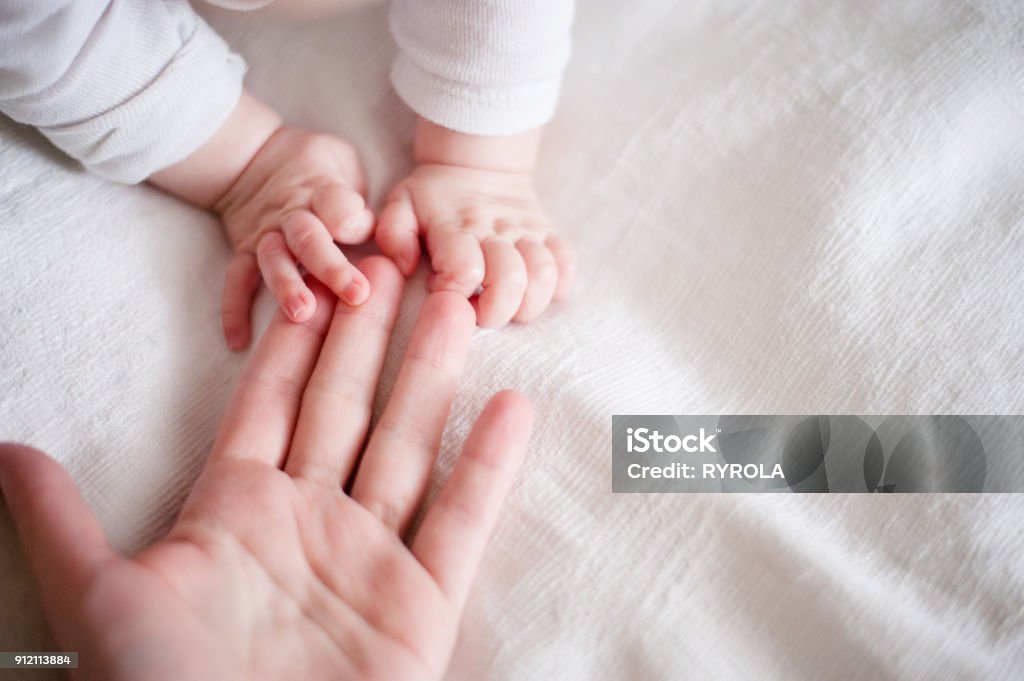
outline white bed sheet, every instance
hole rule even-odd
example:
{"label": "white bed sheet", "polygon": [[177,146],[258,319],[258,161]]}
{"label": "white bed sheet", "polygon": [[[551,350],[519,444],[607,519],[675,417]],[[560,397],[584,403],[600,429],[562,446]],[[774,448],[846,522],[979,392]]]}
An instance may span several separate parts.
{"label": "white bed sheet", "polygon": [[[610,418],[613,413],[1010,413],[1024,411],[1024,17],[1011,2],[682,2],[581,0],[563,101],[547,137],[538,179],[545,202],[580,252],[581,276],[575,300],[529,326],[478,334],[445,438],[439,480],[487,396],[506,386],[527,392],[539,408],[532,450],[483,564],[450,670],[450,679],[1007,679],[1024,677],[1024,496],[805,496],[611,495]],[[67,465],[118,547],[135,550],[164,531],[202,463],[241,359],[224,350],[217,313],[228,248],[213,219],[149,188],[114,186],[84,173],[29,130],[2,120],[0,131],[0,438],[29,441]],[[249,86],[293,121],[347,135],[361,148],[376,198],[407,168],[412,118],[386,84],[391,45],[383,6],[314,20],[216,13],[211,20],[250,62]],[[0,650],[51,648],[5,509],[0,514]],[[396,339],[401,349],[422,295],[423,270],[411,284]]]}

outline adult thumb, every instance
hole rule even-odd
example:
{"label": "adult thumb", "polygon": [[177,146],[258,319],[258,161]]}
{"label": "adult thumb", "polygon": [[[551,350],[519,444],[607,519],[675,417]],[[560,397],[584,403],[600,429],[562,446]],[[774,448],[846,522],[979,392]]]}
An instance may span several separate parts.
{"label": "adult thumb", "polygon": [[0,443],[0,488],[12,515],[16,529],[42,594],[43,607],[51,623],[60,620],[74,608],[95,572],[104,562],[117,555],[108,542],[94,515],[85,502],[71,477],[59,463],[34,448],[10,443]]}

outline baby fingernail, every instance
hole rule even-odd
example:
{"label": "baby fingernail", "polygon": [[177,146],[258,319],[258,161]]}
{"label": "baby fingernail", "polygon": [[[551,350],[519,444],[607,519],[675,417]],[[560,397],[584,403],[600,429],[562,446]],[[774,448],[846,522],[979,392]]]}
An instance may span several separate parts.
{"label": "baby fingernail", "polygon": [[287,311],[289,315],[293,320],[297,319],[306,308],[306,304],[300,299],[294,299],[287,305]]}
{"label": "baby fingernail", "polygon": [[343,297],[348,304],[353,305],[357,305],[363,302],[367,296],[368,288],[360,279],[355,279],[347,285],[343,291]]}

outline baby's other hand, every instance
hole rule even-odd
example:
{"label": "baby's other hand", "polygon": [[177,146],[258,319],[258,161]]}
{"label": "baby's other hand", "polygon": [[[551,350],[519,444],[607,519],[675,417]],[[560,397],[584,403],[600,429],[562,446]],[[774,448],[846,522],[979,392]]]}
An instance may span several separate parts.
{"label": "baby's other hand", "polygon": [[236,254],[228,267],[223,296],[222,323],[229,348],[240,349],[249,344],[251,333],[250,313],[253,298],[262,278],[290,320],[300,323],[314,314],[316,299],[304,282],[298,267],[299,263],[349,305],[359,305],[369,296],[369,284],[363,274],[344,256],[336,243],[353,244],[365,241],[371,235],[375,218],[364,202],[365,182],[355,148],[338,137],[282,127],[269,138],[223,197],[213,207],[221,216]]}
{"label": "baby's other hand", "polygon": [[422,163],[393,189],[381,213],[375,239],[384,254],[390,257],[407,277],[413,271],[420,257],[419,235],[423,234],[434,273],[429,281],[431,290],[451,290],[470,297],[483,288],[475,302],[478,324],[483,327],[501,327],[510,321],[529,322],[541,314],[553,300],[563,297],[570,287],[574,272],[573,255],[565,241],[556,235],[537,198],[529,171],[484,169],[459,164]]}

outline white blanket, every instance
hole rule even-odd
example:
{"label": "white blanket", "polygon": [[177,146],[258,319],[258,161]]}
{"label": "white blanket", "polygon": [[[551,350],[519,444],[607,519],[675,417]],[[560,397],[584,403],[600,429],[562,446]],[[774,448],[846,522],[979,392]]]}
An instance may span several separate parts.
{"label": "white blanket", "polygon": [[[481,570],[450,670],[450,679],[1009,679],[1024,676],[1024,496],[612,495],[609,436],[612,413],[1010,413],[1024,409],[1024,15],[1009,2],[698,2],[581,0],[563,101],[547,136],[538,180],[543,198],[581,255],[576,299],[528,326],[477,334],[446,436],[437,480],[443,479],[474,416],[492,392],[511,386],[531,396],[539,410],[533,445]],[[227,353],[220,335],[219,303],[228,247],[214,219],[150,188],[117,186],[87,175],[27,129],[2,121],[0,130],[0,438],[32,442],[63,461],[119,548],[135,550],[164,531],[202,463],[242,358]],[[363,153],[376,199],[408,166],[412,117],[386,84],[391,45],[383,6],[340,15],[292,20],[224,13],[211,20],[250,63],[249,86],[292,121],[349,136]],[[51,649],[6,511],[0,523],[0,650]],[[423,271],[412,281],[385,380],[390,380],[422,295]]]}

